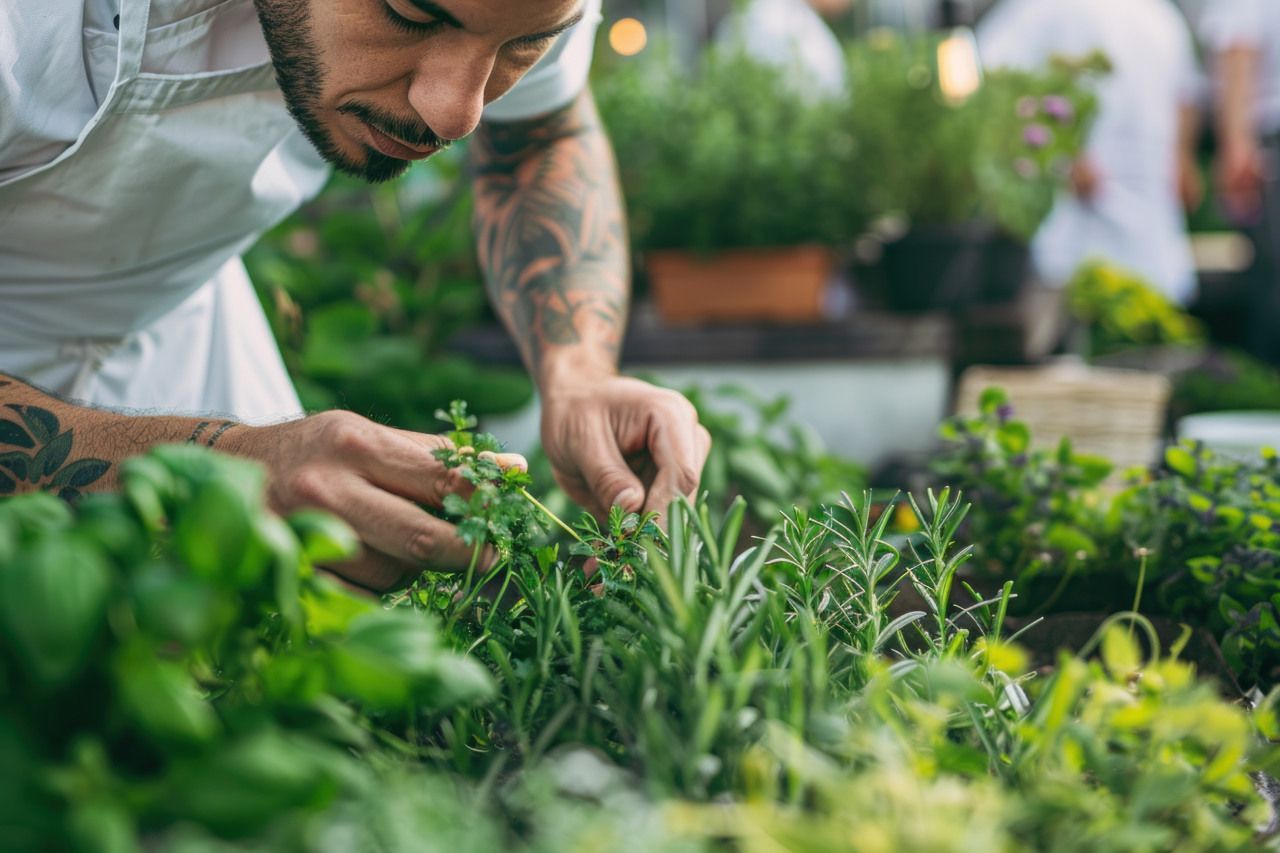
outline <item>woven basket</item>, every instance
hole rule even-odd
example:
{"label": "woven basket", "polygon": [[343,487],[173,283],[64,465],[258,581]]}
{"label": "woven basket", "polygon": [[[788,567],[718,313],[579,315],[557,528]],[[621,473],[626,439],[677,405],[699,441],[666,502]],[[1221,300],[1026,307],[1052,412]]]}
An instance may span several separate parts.
{"label": "woven basket", "polygon": [[1054,447],[1064,435],[1070,438],[1076,451],[1103,456],[1114,462],[1117,477],[1129,467],[1153,465],[1161,450],[1166,411],[1171,393],[1170,381],[1162,375],[1138,371],[1090,367],[1079,363],[1063,363],[1045,367],[1001,368],[978,366],[970,368],[961,375],[956,404],[957,413],[967,416],[977,415],[979,398],[983,390],[994,385],[1007,390],[1016,418],[1028,424],[1036,447]]}

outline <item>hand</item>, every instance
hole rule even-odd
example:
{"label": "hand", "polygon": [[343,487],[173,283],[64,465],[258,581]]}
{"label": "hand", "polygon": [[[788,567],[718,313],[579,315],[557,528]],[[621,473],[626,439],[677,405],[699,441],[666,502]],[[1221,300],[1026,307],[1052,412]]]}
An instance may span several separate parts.
{"label": "hand", "polygon": [[1184,158],[1178,169],[1178,193],[1184,209],[1189,213],[1198,210],[1204,201],[1205,192],[1204,181],[1198,164],[1191,158]]}
{"label": "hand", "polygon": [[1217,166],[1217,185],[1227,214],[1236,221],[1242,223],[1255,223],[1262,211],[1262,185],[1265,175],[1264,161],[1261,150],[1256,141],[1251,138],[1224,143]]}
{"label": "hand", "polygon": [[671,501],[681,496],[694,497],[711,444],[710,434],[698,422],[695,409],[682,394],[629,378],[611,376],[585,381],[567,382],[557,390],[543,392],[542,441],[558,482],[572,499],[600,518],[616,505],[629,512],[648,511],[665,513]]}
{"label": "hand", "polygon": [[[264,463],[268,472],[268,504],[280,514],[306,507],[325,509],[353,526],[365,548],[354,560],[326,568],[365,589],[381,592],[410,583],[426,568],[442,571],[466,570],[474,551],[461,540],[454,526],[430,514],[415,504],[440,507],[447,493],[467,494],[471,487],[456,470],[450,470],[432,454],[453,444],[445,437],[392,429],[348,412],[332,411],[276,426],[234,429],[219,448]],[[523,458],[513,453],[496,457],[502,467],[528,467]],[[492,555],[482,555],[480,569],[492,562]]]}
{"label": "hand", "polygon": [[1093,200],[1099,192],[1103,179],[1100,171],[1089,159],[1081,157],[1073,166],[1070,175],[1070,182],[1072,190],[1077,197],[1087,202]]}

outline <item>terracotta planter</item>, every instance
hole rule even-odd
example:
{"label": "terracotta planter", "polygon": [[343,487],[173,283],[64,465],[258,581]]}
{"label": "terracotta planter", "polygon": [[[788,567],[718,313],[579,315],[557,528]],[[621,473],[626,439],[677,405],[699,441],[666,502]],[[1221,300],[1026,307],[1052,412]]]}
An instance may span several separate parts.
{"label": "terracotta planter", "polygon": [[707,256],[677,251],[652,252],[645,257],[650,289],[661,317],[671,324],[766,322],[800,324],[822,320],[825,289],[835,265],[833,253],[825,247],[802,246],[788,248],[731,250]]}

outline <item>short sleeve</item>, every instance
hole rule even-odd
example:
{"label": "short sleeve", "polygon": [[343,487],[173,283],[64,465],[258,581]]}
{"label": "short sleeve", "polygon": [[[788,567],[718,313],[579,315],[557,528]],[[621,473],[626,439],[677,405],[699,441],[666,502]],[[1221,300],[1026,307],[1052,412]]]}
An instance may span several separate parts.
{"label": "short sleeve", "polygon": [[601,0],[585,0],[583,20],[560,37],[550,51],[506,94],[486,107],[484,114],[486,120],[501,122],[521,121],[550,113],[567,106],[585,89],[592,60],[596,32],[602,19]]}
{"label": "short sleeve", "polygon": [[1276,0],[1213,0],[1202,15],[1199,28],[1201,37],[1209,48],[1217,52],[1227,51],[1233,48],[1259,45],[1266,30],[1263,17],[1263,3]]}

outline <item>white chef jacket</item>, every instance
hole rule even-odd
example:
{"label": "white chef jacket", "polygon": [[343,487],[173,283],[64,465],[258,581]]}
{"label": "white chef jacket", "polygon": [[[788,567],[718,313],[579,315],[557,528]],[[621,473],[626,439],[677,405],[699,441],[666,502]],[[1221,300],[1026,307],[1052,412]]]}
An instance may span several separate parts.
{"label": "white chef jacket", "polygon": [[[251,0],[0,0],[0,369],[90,403],[144,410],[194,413],[217,412],[260,423],[295,416],[301,409],[239,258],[261,233],[320,190],[329,171],[287,115]],[[585,87],[601,0],[587,0],[587,14],[507,96],[487,107],[486,119],[502,121],[530,117],[565,106]]]}
{"label": "white chef jacket", "polygon": [[811,92],[821,97],[839,97],[847,92],[845,56],[842,46],[828,25],[806,0],[751,0],[743,8],[733,11],[718,25],[715,37],[717,43],[730,48],[740,48],[753,58],[765,64],[786,70],[798,91]]}
{"label": "white chef jacket", "polygon": [[1097,256],[1142,274],[1174,300],[1186,303],[1195,291],[1195,270],[1177,187],[1180,109],[1197,101],[1198,78],[1193,43],[1185,19],[1167,0],[1005,0],[983,20],[978,30],[980,52],[987,67],[1042,68],[1053,55],[1082,56],[1100,48],[1111,60],[1115,70],[1099,84],[1100,112],[1088,144],[1087,157],[1101,172],[1102,184],[1096,197],[1088,201],[1064,194],[1033,242],[1033,250],[1039,272],[1051,283],[1066,283],[1081,263]]}
{"label": "white chef jacket", "polygon": [[1258,81],[1256,116],[1260,131],[1264,133],[1280,133],[1280,0],[1213,0],[1207,6],[1200,22],[1200,33],[1207,46],[1215,52],[1224,52],[1235,47],[1251,47],[1260,51],[1261,65]]}

